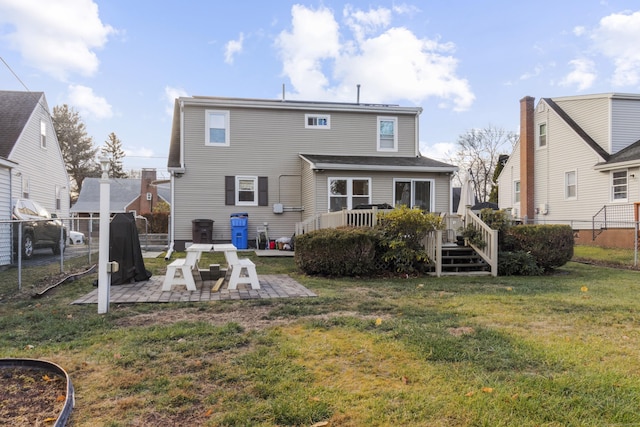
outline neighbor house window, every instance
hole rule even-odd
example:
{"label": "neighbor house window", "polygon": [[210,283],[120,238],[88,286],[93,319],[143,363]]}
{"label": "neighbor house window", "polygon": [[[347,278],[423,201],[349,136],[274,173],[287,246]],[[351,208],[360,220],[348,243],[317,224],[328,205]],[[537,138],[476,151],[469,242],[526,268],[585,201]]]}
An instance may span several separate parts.
{"label": "neighbor house window", "polygon": [[371,196],[371,182],[370,178],[328,178],[328,189],[329,211],[339,211],[343,209],[352,209],[357,206],[363,204],[370,204]]}
{"label": "neighbor house window", "polygon": [[61,187],[56,185],[55,188],[55,209],[57,210],[61,210],[61,195],[62,189]]}
{"label": "neighbor house window", "polygon": [[433,191],[434,185],[433,180],[405,179],[396,179],[394,182],[394,206],[404,205],[410,208],[418,208],[431,213],[434,209],[435,196]]}
{"label": "neighbor house window", "polygon": [[514,203],[519,203],[520,201],[520,197],[521,193],[520,188],[520,181],[515,181],[514,184]]}
{"label": "neighbor house window", "polygon": [[230,146],[230,131],[229,127],[230,119],[230,115],[229,111],[221,110],[206,110],[206,145],[215,146]]}
{"label": "neighbor house window", "polygon": [[569,171],[565,173],[565,199],[577,199],[577,175],[575,170],[573,171]]}
{"label": "neighbor house window", "polygon": [[612,172],[611,176],[612,178],[612,201],[626,201],[628,197],[628,182],[627,171],[620,171]]}
{"label": "neighbor house window", "polygon": [[28,199],[30,194],[30,182],[29,178],[24,178],[23,181],[22,186],[22,190],[23,198]]}
{"label": "neighbor house window", "polygon": [[45,121],[41,121],[40,124],[40,138],[41,146],[42,148],[46,148],[46,123]]}
{"label": "neighbor house window", "polygon": [[268,177],[244,176],[225,176],[225,205],[252,206],[268,206]]}
{"label": "neighbor house window", "polygon": [[547,124],[545,123],[540,123],[538,129],[538,147],[543,148],[541,147],[546,147],[547,143]]}
{"label": "neighbor house window", "polygon": [[377,151],[397,151],[397,118],[393,117],[377,117]]}
{"label": "neighbor house window", "polygon": [[305,114],[305,128],[314,129],[330,129],[330,115],[309,114]]}

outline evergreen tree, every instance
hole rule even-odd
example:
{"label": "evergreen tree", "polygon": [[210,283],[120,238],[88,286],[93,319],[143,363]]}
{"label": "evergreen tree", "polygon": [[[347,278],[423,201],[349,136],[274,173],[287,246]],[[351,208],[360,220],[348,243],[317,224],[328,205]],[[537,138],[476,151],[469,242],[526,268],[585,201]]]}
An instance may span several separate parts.
{"label": "evergreen tree", "polygon": [[122,160],[125,156],[125,152],[122,148],[122,144],[120,140],[113,131],[111,132],[103,147],[101,147],[101,154],[104,156],[109,158],[110,166],[109,176],[113,178],[127,178],[128,176],[124,170]]}
{"label": "evergreen tree", "polygon": [[84,179],[87,177],[100,177],[99,172],[100,168],[95,159],[97,148],[94,147],[92,138],[87,135],[85,124],[80,117],[78,112],[64,104],[65,105],[53,107],[53,115],[52,119],[67,171],[72,181],[72,190],[76,195],[80,193]]}

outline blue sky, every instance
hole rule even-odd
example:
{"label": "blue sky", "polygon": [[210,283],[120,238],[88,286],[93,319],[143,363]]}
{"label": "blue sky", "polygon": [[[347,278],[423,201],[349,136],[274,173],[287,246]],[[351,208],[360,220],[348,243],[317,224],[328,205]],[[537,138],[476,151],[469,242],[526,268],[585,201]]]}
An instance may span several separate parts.
{"label": "blue sky", "polygon": [[361,84],[360,102],[421,106],[420,143],[423,155],[444,160],[459,136],[470,129],[494,126],[518,132],[519,101],[523,96],[548,97],[610,92],[638,93],[640,86],[640,4],[636,1],[615,0],[461,1],[369,2],[207,1],[125,0],[0,0],[0,90],[45,91],[50,107],[66,103],[79,111],[96,146],[102,145],[110,132],[116,132],[126,152],[125,169],[155,168],[165,177],[173,101],[177,96],[196,95],[280,99],[284,83],[287,99],[356,101],[356,84]]}

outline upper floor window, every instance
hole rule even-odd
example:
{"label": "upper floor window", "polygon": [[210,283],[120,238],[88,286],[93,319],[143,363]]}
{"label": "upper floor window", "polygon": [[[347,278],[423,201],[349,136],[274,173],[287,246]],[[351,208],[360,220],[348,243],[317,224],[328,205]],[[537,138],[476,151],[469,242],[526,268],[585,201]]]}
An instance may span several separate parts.
{"label": "upper floor window", "polygon": [[565,172],[565,199],[577,199],[577,175],[575,170],[571,171]]}
{"label": "upper floor window", "polygon": [[229,127],[230,121],[230,115],[229,111],[223,110],[206,110],[206,133],[205,137],[206,145],[215,146],[230,146],[230,131]]}
{"label": "upper floor window", "polygon": [[406,179],[396,179],[394,182],[394,206],[404,205],[410,208],[416,207],[428,212],[432,212],[434,208],[434,203],[435,201],[433,187],[435,181],[432,180]]}
{"label": "upper floor window", "polygon": [[329,211],[339,211],[343,209],[351,209],[361,204],[370,204],[371,192],[370,178],[329,178]]}
{"label": "upper floor window", "polygon": [[377,151],[398,151],[397,142],[398,135],[397,134],[397,117],[377,117]]}
{"label": "upper floor window", "polygon": [[547,143],[547,124],[545,123],[540,123],[538,127],[538,147],[541,148],[546,147]]}
{"label": "upper floor window", "polygon": [[316,129],[330,129],[330,115],[312,114],[305,114],[305,128]]}
{"label": "upper floor window", "polygon": [[521,185],[520,181],[514,181],[514,193],[513,197],[514,203],[518,203],[520,202],[521,192]]}
{"label": "upper floor window", "polygon": [[627,169],[622,171],[618,171],[612,172],[611,176],[612,180],[611,195],[613,201],[626,201],[628,198],[628,182]]}
{"label": "upper floor window", "polygon": [[40,140],[41,146],[42,148],[46,148],[46,123],[45,121],[41,121],[40,124]]}

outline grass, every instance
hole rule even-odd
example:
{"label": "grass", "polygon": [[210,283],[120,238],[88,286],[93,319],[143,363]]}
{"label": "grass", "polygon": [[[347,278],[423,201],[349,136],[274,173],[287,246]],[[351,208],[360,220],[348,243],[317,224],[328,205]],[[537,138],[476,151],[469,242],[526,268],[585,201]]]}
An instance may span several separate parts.
{"label": "grass", "polygon": [[[111,305],[109,314],[97,315],[97,306],[69,304],[92,289],[95,275],[67,284],[38,300],[30,298],[29,285],[20,293],[8,278],[15,271],[0,272],[0,356],[41,358],[57,362],[69,372],[76,390],[76,405],[71,418],[75,426],[184,425],[223,426],[307,426],[326,420],[333,426],[390,425],[417,426],[589,426],[640,424],[639,340],[639,272],[572,262],[547,277],[430,277],[375,279],[332,279],[303,276],[296,272],[292,259],[255,257],[259,274],[288,273],[318,294],[318,298],[254,300],[201,303]],[[163,259],[145,260],[147,268],[160,275],[166,263]],[[217,262],[216,253],[202,262]],[[31,270],[29,277],[47,274]]]}

